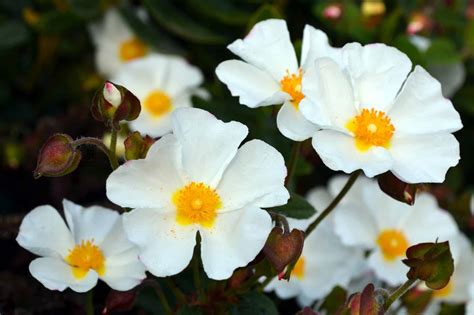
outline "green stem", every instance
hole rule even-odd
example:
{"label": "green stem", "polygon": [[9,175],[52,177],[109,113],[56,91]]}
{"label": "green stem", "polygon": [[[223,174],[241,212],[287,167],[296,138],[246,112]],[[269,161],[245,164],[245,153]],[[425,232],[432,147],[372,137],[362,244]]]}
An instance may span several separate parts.
{"label": "green stem", "polygon": [[171,314],[173,313],[171,308],[163,291],[159,283],[156,281],[149,279],[152,281],[147,281],[146,284],[150,285],[154,290],[157,295],[164,310],[166,314]]}
{"label": "green stem", "polygon": [[[103,142],[102,140],[94,137],[83,137],[76,140],[72,143],[73,148],[75,149],[80,146],[83,145],[93,145],[107,155],[110,164],[113,169],[116,169],[113,167],[114,163],[114,158],[112,154],[112,153]],[[114,153],[115,159],[116,162],[116,157]]]}
{"label": "green stem", "polygon": [[276,222],[277,226],[282,226],[285,234],[288,233],[290,233],[290,229],[289,224],[287,220],[284,216],[274,212],[270,211],[268,211],[268,212],[274,221]]}
{"label": "green stem", "polygon": [[117,130],[114,128],[113,127],[111,133],[110,152],[110,157],[109,157],[112,169],[117,169],[119,165],[118,162],[116,151],[117,142],[117,138],[118,130]]}
{"label": "green stem", "polygon": [[332,202],[327,207],[308,227],[305,232],[305,238],[307,238],[312,231],[332,212],[347,193],[353,185],[358,177],[362,172],[361,170],[358,170],[351,174],[351,175],[346,183],[342,189]]}
{"label": "green stem", "polygon": [[193,275],[194,284],[196,289],[198,300],[201,301],[204,299],[204,291],[202,285],[200,270],[199,261],[199,257],[195,256],[192,263]]}
{"label": "green stem", "polygon": [[385,311],[389,311],[388,310],[392,304],[396,300],[407,292],[417,280],[418,279],[408,279],[407,281],[393,292],[390,295],[386,301],[385,300],[384,307]]}
{"label": "green stem", "polygon": [[167,277],[165,278],[164,278],[167,284],[175,296],[177,301],[179,305],[185,305],[186,303],[186,297],[182,291],[177,287],[172,278],[168,277]]}
{"label": "green stem", "polygon": [[302,142],[294,142],[292,148],[292,150],[289,163],[287,168],[288,172],[287,176],[285,180],[285,185],[287,188],[291,184],[295,171],[299,155],[301,148]]}
{"label": "green stem", "polygon": [[93,288],[86,293],[86,299],[85,303],[86,313],[88,315],[94,315],[93,295]]}

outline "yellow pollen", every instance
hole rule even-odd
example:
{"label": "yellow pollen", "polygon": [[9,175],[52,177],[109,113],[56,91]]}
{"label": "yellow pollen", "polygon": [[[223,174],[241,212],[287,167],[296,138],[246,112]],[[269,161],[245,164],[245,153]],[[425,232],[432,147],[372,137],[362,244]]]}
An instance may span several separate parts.
{"label": "yellow pollen", "polygon": [[302,71],[300,68],[296,74],[290,74],[287,69],[287,74],[280,82],[281,90],[287,93],[291,96],[291,100],[294,107],[297,109],[301,100],[304,98],[304,94],[302,92],[302,84],[301,86],[302,78]]}
{"label": "yellow pollen", "polygon": [[382,231],[379,235],[377,239],[377,243],[379,246],[386,260],[391,261],[395,260],[396,258],[404,255],[409,245],[404,235],[401,231],[393,229],[387,229]]}
{"label": "yellow pollen", "polygon": [[213,226],[217,214],[217,210],[222,207],[221,199],[214,189],[203,183],[190,182],[191,183],[178,190],[173,194],[172,199],[173,204],[176,206],[176,219],[178,223],[184,225],[195,224],[199,224],[204,227],[209,228]]}
{"label": "yellow pollen", "polygon": [[305,261],[304,257],[300,256],[291,273],[292,276],[294,276],[299,279],[303,279],[305,272]]}
{"label": "yellow pollen", "polygon": [[452,278],[445,287],[439,290],[433,290],[433,297],[439,298],[443,298],[449,296],[451,293],[453,289]]}
{"label": "yellow pollen", "polygon": [[105,259],[102,252],[98,246],[93,244],[93,240],[89,240],[85,241],[83,240],[80,245],[76,245],[65,259],[66,262],[71,266],[73,275],[76,279],[80,279],[86,276],[89,270],[92,269],[96,271],[99,275],[103,275],[105,272]]}
{"label": "yellow pollen", "polygon": [[365,152],[373,146],[379,146],[388,148],[395,129],[391,122],[390,118],[382,111],[378,111],[374,109],[363,109],[360,114],[350,119],[346,124],[347,129],[354,134],[356,147],[361,151]]}
{"label": "yellow pollen", "polygon": [[165,93],[159,90],[154,90],[148,94],[143,103],[144,108],[154,117],[157,118],[167,113],[171,110],[172,106],[171,98]]}
{"label": "yellow pollen", "polygon": [[143,42],[136,38],[132,38],[121,43],[119,49],[119,56],[121,60],[121,61],[125,62],[142,57],[147,54],[147,47]]}

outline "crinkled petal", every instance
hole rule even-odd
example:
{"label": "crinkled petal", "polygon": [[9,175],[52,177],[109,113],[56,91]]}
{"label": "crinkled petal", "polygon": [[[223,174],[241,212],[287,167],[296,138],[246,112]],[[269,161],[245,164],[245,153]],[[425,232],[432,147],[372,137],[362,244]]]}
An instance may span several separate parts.
{"label": "crinkled petal", "polygon": [[[276,149],[260,140],[251,140],[243,145],[237,152],[235,157],[225,171],[217,188],[217,192],[223,202],[223,211],[239,209],[248,205],[252,204],[258,207],[262,207],[261,198],[265,197],[264,203],[266,207],[280,205],[286,203],[289,197],[289,193],[284,188],[284,180],[287,173],[283,157]],[[286,194],[286,199],[282,200],[282,193]]]}
{"label": "crinkled petal", "polygon": [[105,274],[99,278],[108,284],[112,289],[120,291],[126,291],[131,289],[138,285],[146,278],[145,267],[142,262],[138,258],[138,251],[133,249],[128,252],[123,253],[120,255],[113,256],[106,259]]}
{"label": "crinkled petal", "polygon": [[[142,110],[142,112],[138,118],[130,122],[129,125],[130,129],[134,131],[139,131],[143,135],[148,135],[152,137],[160,137],[167,134],[171,132],[172,128],[171,115],[172,111],[164,114],[159,117],[154,117],[145,111]],[[173,106],[177,107],[175,103]]]}
{"label": "crinkled petal", "polygon": [[397,133],[408,134],[428,134],[440,132],[453,132],[462,128],[462,123],[459,114],[455,109],[451,101],[443,97],[440,83],[435,79],[425,70],[421,66],[416,66],[414,71],[411,73],[396,100],[389,114],[393,124]]}
{"label": "crinkled petal", "polygon": [[387,171],[393,166],[393,160],[390,154],[385,148],[379,147],[373,147],[365,152],[361,152],[356,148],[354,138],[341,132],[330,130],[321,130],[316,132],[312,140],[313,146],[325,164],[327,166],[333,170],[341,170],[347,173],[351,173],[356,170],[362,169],[367,177],[372,177]]}
{"label": "crinkled petal", "polygon": [[327,36],[324,32],[309,25],[306,25],[304,29],[303,35],[301,57],[301,66],[304,70],[308,68],[319,58],[328,57],[334,60],[336,63],[341,64],[341,49],[331,47]]}
{"label": "crinkled petal", "polygon": [[163,90],[167,92],[170,97],[177,97],[181,94],[196,89],[204,80],[203,75],[200,70],[196,67],[190,64],[184,59],[182,57],[172,56],[167,56],[168,60],[167,60],[164,80],[163,85]]}
{"label": "crinkled petal", "polygon": [[314,124],[306,119],[302,114],[290,101],[286,101],[279,111],[277,117],[277,126],[280,132],[286,137],[294,141],[303,141],[311,137],[319,128]]}
{"label": "crinkled petal", "polygon": [[119,219],[120,215],[115,211],[99,206],[93,206],[85,208],[64,198],[63,203],[64,213],[69,227],[74,236],[76,244],[82,241],[93,240],[95,245],[100,245],[104,239]]}
{"label": "crinkled petal", "polygon": [[378,233],[377,223],[372,214],[366,207],[362,207],[359,205],[351,205],[345,204],[338,207],[334,213],[334,230],[344,244],[351,246],[362,246],[365,248],[370,249],[374,248]]}
{"label": "crinkled petal", "polygon": [[376,275],[381,279],[387,282],[391,286],[395,286],[404,283],[406,280],[406,274],[409,269],[401,260],[403,257],[398,258],[394,260],[386,260],[381,252],[377,250],[370,254],[368,261],[369,266],[373,269]]}
{"label": "crinkled petal", "polygon": [[62,260],[49,257],[42,257],[34,260],[30,263],[29,268],[31,274],[48,289],[53,290],[63,291],[68,287],[77,292],[86,292],[93,288],[97,284],[98,276],[95,271],[91,270],[86,274],[84,278],[78,279],[75,278],[72,273],[72,268]]}
{"label": "crinkled petal", "polygon": [[448,169],[458,164],[460,157],[459,144],[455,137],[451,134],[443,133],[445,134],[436,134],[418,135],[399,137],[395,137],[392,139],[390,151],[393,157],[394,163],[392,171],[398,178],[408,183],[440,183],[444,181]]}
{"label": "crinkled petal", "polygon": [[192,225],[184,226],[177,223],[174,213],[164,213],[159,209],[136,209],[132,211],[124,214],[124,228],[130,241],[139,246],[139,258],[150,272],[156,276],[163,277],[174,275],[182,271],[189,263],[192,257],[194,248],[197,229]]}
{"label": "crinkled petal", "polygon": [[287,94],[281,91],[280,84],[271,75],[255,66],[239,60],[230,60],[220,63],[216,69],[216,74],[221,81],[225,83],[233,96],[238,96],[240,103],[249,107],[254,108],[267,105],[282,104],[285,100],[289,98]]}
{"label": "crinkled petal", "polygon": [[18,235],[16,239],[19,245],[33,253],[40,256],[46,256],[59,258],[67,256],[69,252],[75,245],[73,236],[67,227],[64,221],[56,210],[52,207],[48,205],[44,205],[35,208],[25,216],[20,226]]}
{"label": "crinkled petal", "polygon": [[332,59],[325,57],[317,60],[305,73],[302,80],[302,90],[306,98],[301,102],[299,107],[302,113],[307,119],[316,124],[322,126],[328,126],[333,125],[344,130],[347,122],[357,114],[354,101],[354,93],[351,84],[347,75],[343,73],[339,65]]}
{"label": "crinkled petal", "polygon": [[239,39],[230,44],[227,48],[247,62],[255,66],[272,75],[273,78],[279,82],[288,72],[295,73],[298,68],[298,64],[285,20],[269,19],[264,21],[257,23],[243,40]]}
{"label": "crinkled petal", "polygon": [[133,208],[142,207],[146,208],[163,207],[171,204],[171,199],[172,195],[175,191],[183,186],[181,167],[181,148],[173,134],[162,138],[152,145],[147,155],[146,159],[128,161],[112,173],[107,180],[106,184],[107,196],[111,201],[123,207],[129,207]]}
{"label": "crinkled petal", "polygon": [[240,210],[229,212],[219,214],[212,228],[200,230],[201,236],[201,255],[204,269],[209,278],[216,280],[228,279],[236,268],[245,266],[254,259],[263,247],[272,228],[272,223],[270,215],[265,211],[253,206],[248,206]]}
{"label": "crinkled petal", "polygon": [[182,164],[187,176],[189,180],[197,182],[203,182],[214,187],[217,185],[225,169],[234,157],[240,144],[248,133],[248,128],[244,125],[238,122],[233,121],[225,123],[206,111],[194,108],[182,108],[176,110],[173,115],[173,131],[182,148]]}
{"label": "crinkled petal", "polygon": [[360,108],[373,108],[387,112],[391,107],[396,96],[411,69],[412,65],[410,60],[404,53],[393,47],[390,47],[383,44],[373,44],[362,46],[357,43],[352,43],[345,45],[342,49],[343,62],[347,65],[348,71],[354,82],[354,89],[357,99],[360,103]]}

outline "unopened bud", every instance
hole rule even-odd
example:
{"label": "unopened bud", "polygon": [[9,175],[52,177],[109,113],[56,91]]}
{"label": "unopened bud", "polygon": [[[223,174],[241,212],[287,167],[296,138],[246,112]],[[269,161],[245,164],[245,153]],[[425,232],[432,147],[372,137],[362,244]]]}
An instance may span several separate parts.
{"label": "unopened bud", "polygon": [[107,81],[104,85],[103,94],[105,100],[115,107],[117,107],[121,104],[122,100],[122,97],[120,92],[112,83],[108,82]]}
{"label": "unopened bud", "polygon": [[322,13],[323,17],[329,20],[338,20],[342,15],[342,5],[338,4],[330,4],[332,5],[327,5],[324,9]]}
{"label": "unopened bud", "polygon": [[124,142],[125,150],[125,156],[126,160],[132,160],[141,159],[145,158],[150,146],[154,143],[154,139],[148,136],[142,137],[139,132],[135,131],[126,138]]}
{"label": "unopened bud", "polygon": [[431,30],[433,25],[433,24],[431,20],[427,15],[420,13],[415,13],[411,17],[407,27],[407,34],[412,35],[418,34],[423,32],[427,32]]}
{"label": "unopened bud", "polygon": [[53,177],[57,177],[66,175],[74,171],[77,167],[81,159],[81,152],[72,146],[73,140],[69,135],[63,134],[55,134],[48,139],[44,144],[39,153],[37,165],[33,175],[36,179],[42,176]]}
{"label": "unopened bud", "polygon": [[379,186],[384,193],[397,200],[405,203],[409,205],[413,205],[415,201],[417,186],[416,184],[409,184],[402,181],[390,172],[388,172],[381,175],[377,177]]}
{"label": "unopened bud", "polygon": [[134,304],[137,294],[137,289],[133,289],[129,291],[123,291],[125,292],[119,291],[111,290],[107,296],[104,309],[102,311],[102,315],[110,314],[116,312],[120,312],[127,311],[131,310]]}
{"label": "unopened bud", "polygon": [[300,256],[302,252],[304,240],[304,232],[294,229],[289,233],[284,233],[281,227],[275,227],[271,232],[263,249],[263,251],[267,259],[274,268],[277,273],[282,273],[286,266],[296,262]]}

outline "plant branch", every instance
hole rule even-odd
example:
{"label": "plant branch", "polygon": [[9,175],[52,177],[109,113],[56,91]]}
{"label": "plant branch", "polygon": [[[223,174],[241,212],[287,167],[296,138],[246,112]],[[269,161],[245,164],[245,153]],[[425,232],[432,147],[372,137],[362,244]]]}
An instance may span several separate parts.
{"label": "plant branch", "polygon": [[393,292],[390,295],[384,304],[384,310],[386,311],[389,309],[393,302],[394,302],[400,297],[406,293],[412,286],[412,285],[418,281],[417,279],[408,279],[407,281]]}
{"label": "plant branch", "polygon": [[294,142],[292,148],[290,159],[287,169],[288,169],[288,172],[287,176],[285,180],[285,187],[289,187],[292,181],[295,171],[299,155],[301,148],[302,142]]}
{"label": "plant branch", "polygon": [[92,145],[94,146],[103,152],[108,157],[110,165],[111,165],[112,169],[113,169],[117,168],[113,166],[118,164],[115,153],[112,156],[112,153],[103,142],[102,140],[94,137],[81,137],[83,138],[76,139],[72,144],[73,148],[75,149],[80,146],[83,145]]}
{"label": "plant branch", "polygon": [[93,289],[92,289],[87,292],[85,297],[86,301],[85,302],[86,314],[89,315],[94,315],[93,295]]}

